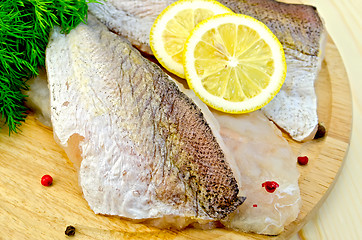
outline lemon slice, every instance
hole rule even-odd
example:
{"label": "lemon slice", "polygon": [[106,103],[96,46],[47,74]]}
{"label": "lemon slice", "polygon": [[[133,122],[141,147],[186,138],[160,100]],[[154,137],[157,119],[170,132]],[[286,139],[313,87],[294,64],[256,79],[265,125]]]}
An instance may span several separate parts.
{"label": "lemon slice", "polygon": [[268,27],[259,21],[249,16],[238,14],[223,14],[209,18],[197,25],[185,43],[184,56],[184,63],[186,78],[190,87],[194,90],[201,100],[211,107],[224,112],[233,113],[244,113],[256,110],[266,105],[277,94],[284,82],[286,73],[286,65],[284,53],[282,45]]}
{"label": "lemon slice", "polygon": [[218,2],[211,0],[180,0],[170,5],[162,11],[155,21],[151,29],[150,36],[150,45],[154,55],[162,66],[163,66],[169,71],[184,79],[183,56],[183,50],[184,44],[190,33],[199,22],[217,14],[227,13],[232,11]]}

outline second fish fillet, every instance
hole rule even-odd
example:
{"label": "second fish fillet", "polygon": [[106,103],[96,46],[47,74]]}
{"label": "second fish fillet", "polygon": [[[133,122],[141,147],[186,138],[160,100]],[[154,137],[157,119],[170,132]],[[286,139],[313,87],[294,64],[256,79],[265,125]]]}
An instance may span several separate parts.
{"label": "second fish fillet", "polygon": [[[297,141],[303,141],[312,140],[318,128],[317,99],[314,86],[322,63],[325,31],[322,21],[316,9],[309,5],[283,3],[273,0],[218,0],[236,13],[246,14],[255,18],[267,25],[282,43],[285,53],[287,65],[287,74],[285,82],[281,90],[271,102],[262,109],[264,114]],[[95,3],[89,4],[89,10],[112,31],[127,38],[138,48],[142,51],[152,54],[149,44],[149,35],[152,24],[163,9],[176,0],[109,0],[101,4]]]}

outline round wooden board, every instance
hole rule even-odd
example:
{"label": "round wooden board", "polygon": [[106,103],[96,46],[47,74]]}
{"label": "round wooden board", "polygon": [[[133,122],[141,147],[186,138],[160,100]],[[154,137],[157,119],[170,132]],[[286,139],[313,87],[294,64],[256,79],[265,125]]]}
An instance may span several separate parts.
{"label": "round wooden board", "polygon": [[[303,203],[301,211],[297,220],[286,227],[285,231],[278,236],[271,237],[254,234],[246,234],[224,229],[205,230],[193,229],[187,229],[182,231],[162,230],[131,222],[120,218],[97,215],[92,212],[83,198],[77,179],[77,173],[63,151],[54,141],[51,129],[45,127],[35,120],[34,116],[29,115],[19,134],[14,134],[9,137],[6,128],[0,134],[0,216],[1,237],[8,239],[66,239],[64,232],[68,224],[76,227],[76,234],[73,239],[271,239],[285,239],[298,231],[318,209],[330,191],[340,171],[349,145],[352,114],[351,98],[348,80],[342,60],[332,40],[328,38],[325,57],[320,75],[316,84],[318,99],[320,121],[324,123],[328,131],[325,138],[301,144],[291,140],[286,136],[296,154],[309,156],[311,162],[306,166],[299,166],[300,174],[300,186]],[[52,187],[43,187],[40,183],[40,179],[45,174],[53,175],[54,181]]]}

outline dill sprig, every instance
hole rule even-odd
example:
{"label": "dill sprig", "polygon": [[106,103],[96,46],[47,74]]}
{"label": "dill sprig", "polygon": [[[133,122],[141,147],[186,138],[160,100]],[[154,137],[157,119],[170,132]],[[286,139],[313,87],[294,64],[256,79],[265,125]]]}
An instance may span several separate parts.
{"label": "dill sprig", "polygon": [[93,0],[2,0],[0,3],[0,114],[4,125],[8,124],[9,134],[16,131],[27,116],[27,109],[24,105],[25,95],[21,92],[28,89],[26,82],[29,78],[38,75],[38,69],[45,66],[45,50],[48,42],[49,34],[54,25],[59,25],[63,33],[67,34],[80,23],[87,20],[88,2],[98,2]]}

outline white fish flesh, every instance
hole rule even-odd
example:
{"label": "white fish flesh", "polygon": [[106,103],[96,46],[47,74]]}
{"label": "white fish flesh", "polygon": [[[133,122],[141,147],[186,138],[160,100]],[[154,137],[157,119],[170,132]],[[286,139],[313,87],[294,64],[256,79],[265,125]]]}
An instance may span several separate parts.
{"label": "white fish flesh", "polygon": [[46,73],[44,69],[39,69],[39,75],[28,80],[27,83],[29,86],[29,90],[24,93],[27,97],[26,98],[26,104],[34,113],[36,118],[47,127],[51,127],[50,108],[50,102],[49,91]]}
{"label": "white fish flesh", "polygon": [[[241,188],[247,199],[240,207],[225,220],[222,221],[224,225],[230,228],[246,232],[253,232],[263,234],[275,235],[284,230],[284,227],[296,219],[299,213],[301,202],[300,192],[298,184],[299,173],[296,164],[296,158],[291,149],[288,143],[283,137],[279,129],[259,111],[242,115],[232,115],[217,113],[213,113],[220,125],[220,133],[227,147],[235,159],[237,163],[240,176]],[[266,191],[262,184],[268,181],[275,181],[279,186],[273,193]]]}

